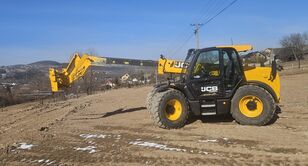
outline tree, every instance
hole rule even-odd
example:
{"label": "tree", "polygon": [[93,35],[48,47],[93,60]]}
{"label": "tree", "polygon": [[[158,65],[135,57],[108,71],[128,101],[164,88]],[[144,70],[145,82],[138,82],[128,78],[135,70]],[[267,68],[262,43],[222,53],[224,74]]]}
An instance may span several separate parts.
{"label": "tree", "polygon": [[303,35],[307,45],[308,42],[308,32],[305,32]]}
{"label": "tree", "polygon": [[304,34],[298,33],[293,33],[289,35],[283,37],[280,41],[281,46],[286,50],[290,50],[292,53],[294,57],[298,62],[298,66],[300,69],[300,61],[303,57],[304,51],[304,47],[307,43],[308,39],[308,37],[307,33],[302,33]]}

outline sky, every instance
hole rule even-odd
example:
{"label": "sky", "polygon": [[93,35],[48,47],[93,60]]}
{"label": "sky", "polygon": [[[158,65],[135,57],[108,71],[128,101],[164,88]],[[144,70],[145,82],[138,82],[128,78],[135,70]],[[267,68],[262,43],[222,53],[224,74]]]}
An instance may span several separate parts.
{"label": "sky", "polygon": [[[90,52],[103,57],[111,57],[158,60],[160,53],[171,59],[184,59],[188,49],[195,47],[195,37],[187,38],[193,34],[192,23],[204,23],[234,0],[43,0],[0,0],[0,65],[26,64],[42,60],[53,60],[66,63],[74,52]],[[282,37],[291,33],[308,31],[308,0],[238,0],[237,2],[207,24],[203,25],[200,31],[200,48],[230,44],[232,39],[234,44],[252,44],[256,51],[271,47],[279,47],[279,41]]]}

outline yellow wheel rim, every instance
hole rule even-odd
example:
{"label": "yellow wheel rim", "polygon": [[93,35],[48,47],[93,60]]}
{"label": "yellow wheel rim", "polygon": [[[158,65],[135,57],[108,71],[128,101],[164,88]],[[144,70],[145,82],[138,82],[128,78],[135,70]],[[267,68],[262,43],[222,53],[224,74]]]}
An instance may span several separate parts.
{"label": "yellow wheel rim", "polygon": [[175,121],[179,119],[182,113],[182,105],[180,101],[176,99],[171,99],[173,100],[169,100],[166,104],[165,110],[164,111],[168,120]]}
{"label": "yellow wheel rim", "polygon": [[250,96],[245,96],[240,100],[239,105],[240,112],[247,117],[252,118],[258,117],[263,111],[263,103],[259,98],[255,96],[249,95]]}

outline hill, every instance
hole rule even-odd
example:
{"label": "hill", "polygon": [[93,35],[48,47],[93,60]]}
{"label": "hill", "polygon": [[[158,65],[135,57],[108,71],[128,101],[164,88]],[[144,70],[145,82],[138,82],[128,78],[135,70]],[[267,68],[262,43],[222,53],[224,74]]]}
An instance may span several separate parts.
{"label": "hill", "polygon": [[45,61],[40,61],[28,64],[28,65],[33,66],[58,66],[62,65],[62,64],[56,61],[44,60]]}

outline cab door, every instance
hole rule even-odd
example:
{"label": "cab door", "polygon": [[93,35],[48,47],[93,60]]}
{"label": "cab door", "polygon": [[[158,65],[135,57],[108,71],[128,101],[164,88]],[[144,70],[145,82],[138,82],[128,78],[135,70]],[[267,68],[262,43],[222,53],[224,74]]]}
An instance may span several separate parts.
{"label": "cab door", "polygon": [[240,60],[237,52],[236,51],[236,50],[230,48],[226,48],[221,50],[222,55],[223,59],[223,78],[224,86],[225,92],[224,90],[225,96],[226,98],[230,98],[233,94],[236,89],[236,88],[242,80],[243,79],[242,75],[244,75],[242,73]]}
{"label": "cab door", "polygon": [[224,87],[222,79],[223,73],[223,69],[222,71],[223,66],[222,61],[221,49],[215,48],[210,49],[200,50],[199,54],[195,57],[189,69],[188,87],[196,99],[199,100],[202,114],[202,109],[210,110],[211,114],[216,113],[216,99],[223,97],[224,93]]}

